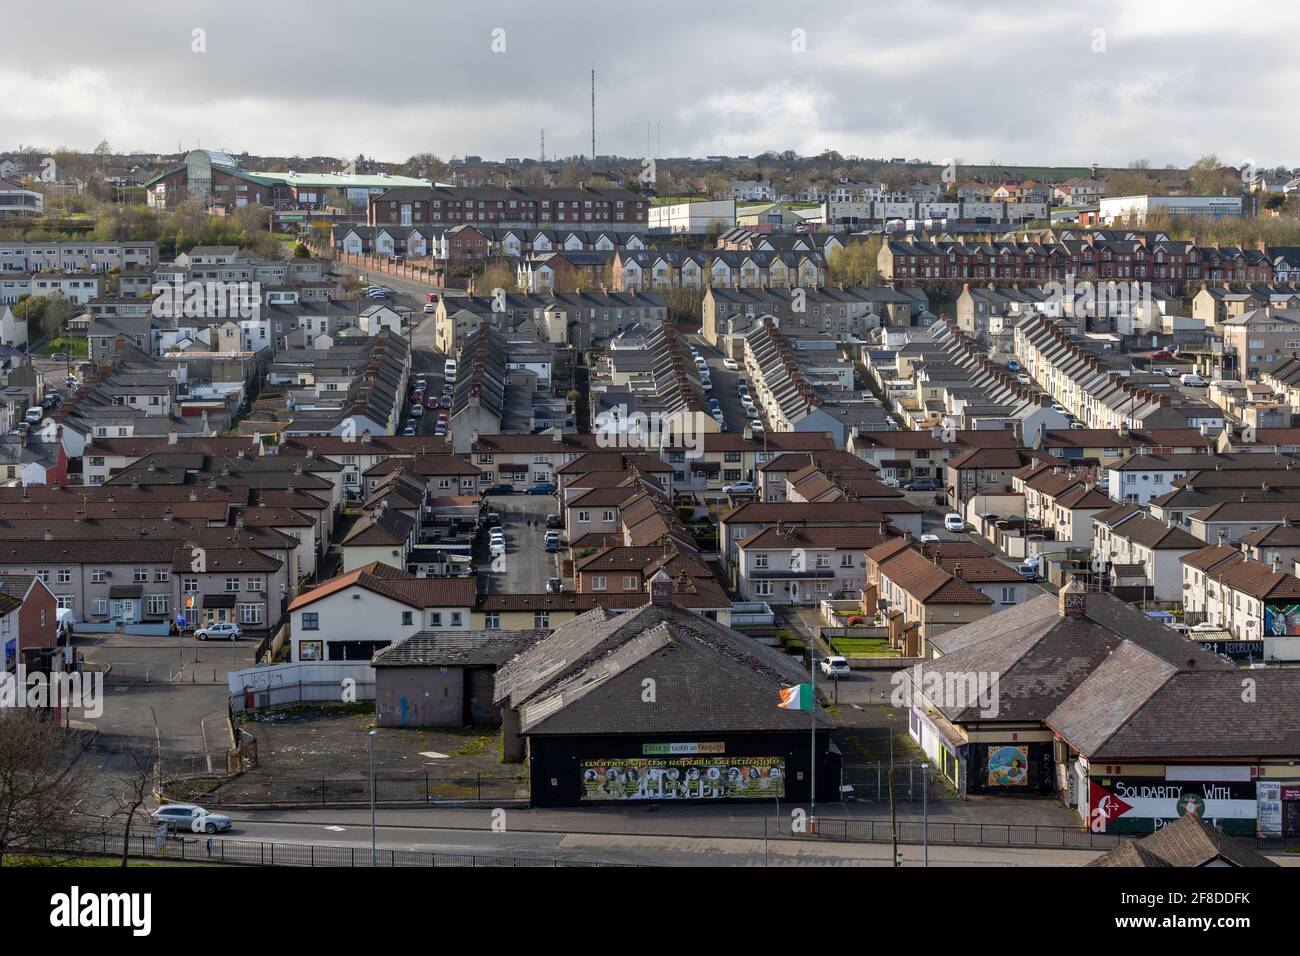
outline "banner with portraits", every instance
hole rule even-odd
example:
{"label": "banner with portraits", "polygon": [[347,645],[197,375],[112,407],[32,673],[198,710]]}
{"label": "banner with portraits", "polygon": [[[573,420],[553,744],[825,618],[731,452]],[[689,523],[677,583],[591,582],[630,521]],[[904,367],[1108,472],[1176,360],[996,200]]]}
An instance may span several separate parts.
{"label": "banner with portraits", "polygon": [[660,757],[588,760],[582,764],[584,801],[703,799],[775,799],[785,796],[785,764],[782,758],[754,757],[713,757],[701,755],[688,757]]}

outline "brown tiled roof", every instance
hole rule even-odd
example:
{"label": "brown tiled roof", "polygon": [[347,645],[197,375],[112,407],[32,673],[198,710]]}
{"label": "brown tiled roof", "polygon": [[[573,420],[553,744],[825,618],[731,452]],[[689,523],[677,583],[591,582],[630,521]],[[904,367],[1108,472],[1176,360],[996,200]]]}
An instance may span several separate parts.
{"label": "brown tiled roof", "polygon": [[1180,558],[1181,563],[1203,572],[1225,561],[1236,561],[1245,560],[1245,556],[1237,547],[1229,545],[1214,545],[1204,547],[1185,555]]}
{"label": "brown tiled roof", "polygon": [[1129,541],[1150,548],[1160,550],[1169,550],[1184,549],[1197,550],[1204,547],[1204,542],[1179,527],[1171,527],[1164,522],[1145,515],[1138,515],[1120,524],[1112,533]]}
{"label": "brown tiled roof", "polygon": [[[879,525],[828,526],[805,527],[799,524],[780,529],[768,527],[749,535],[736,543],[739,548],[769,548],[776,549],[802,547],[864,550],[876,548],[883,541]],[[902,537],[891,539],[902,542]]]}
{"label": "brown tiled roof", "polygon": [[1258,599],[1295,600],[1300,599],[1300,579],[1285,571],[1273,571],[1269,565],[1250,559],[1220,566],[1207,572],[1207,576],[1225,586]]}
{"label": "brown tiled roof", "polygon": [[476,581],[472,578],[420,578],[379,562],[374,562],[350,573],[334,578],[296,598],[288,609],[292,611],[351,587],[357,586],[415,608],[446,607],[473,607],[476,599]]}
{"label": "brown tiled roof", "polygon": [[752,502],[739,505],[721,517],[721,521],[729,523],[782,521],[794,524],[843,524],[857,522],[879,522],[880,518],[889,514],[911,514],[924,512],[923,508],[906,500],[874,501],[843,500],[835,502],[814,503],[806,502]]}
{"label": "brown tiled roof", "polygon": [[345,546],[380,546],[405,543],[409,538],[416,520],[396,508],[376,508],[359,519],[341,542]]}
{"label": "brown tiled roof", "polygon": [[923,604],[992,604],[992,599],[928,560],[915,550],[906,549],[880,565],[880,572]]}
{"label": "brown tiled roof", "polygon": [[939,564],[948,572],[968,583],[1009,583],[1014,582],[1023,583],[1025,579],[1018,571],[991,557],[940,557]]}

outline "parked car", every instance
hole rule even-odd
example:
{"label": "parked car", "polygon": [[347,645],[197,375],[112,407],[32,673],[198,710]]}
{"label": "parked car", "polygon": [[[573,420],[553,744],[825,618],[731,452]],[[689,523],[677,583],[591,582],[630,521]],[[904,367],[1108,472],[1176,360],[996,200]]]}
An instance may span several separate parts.
{"label": "parked car", "polygon": [[931,533],[921,534],[920,541],[922,544],[929,543],[936,543],[941,540],[938,535]]}
{"label": "parked car", "polygon": [[1017,360],[1012,359],[1007,361],[1006,366],[1007,370],[1011,372],[1019,372],[1021,367]]}
{"label": "parked car", "polygon": [[[427,409],[432,410],[436,409],[440,407],[440,401],[439,397],[430,395],[426,399],[424,404]],[[441,415],[439,420],[442,420]]]}
{"label": "parked car", "polygon": [[451,395],[444,394],[438,399],[439,407],[445,409],[449,409],[451,404]]}
{"label": "parked car", "polygon": [[966,530],[966,523],[961,515],[955,512],[951,512],[945,515],[944,524],[945,529],[951,532],[962,532]]}
{"label": "parked car", "polygon": [[1037,561],[1025,561],[1016,566],[1017,572],[1028,581],[1037,581],[1039,577],[1038,566]]}
{"label": "parked car", "polygon": [[548,553],[558,553],[561,549],[561,544],[559,538],[547,538],[545,541],[545,551]]}
{"label": "parked car", "polygon": [[755,483],[751,481],[740,481],[723,486],[723,492],[730,495],[741,494],[753,494],[756,489]]}
{"label": "parked car", "polygon": [[199,640],[236,640],[240,637],[242,632],[237,624],[232,622],[220,622],[195,630],[195,637]]}
{"label": "parked car", "polygon": [[752,433],[760,433],[764,431],[764,426],[762,422],[756,418],[749,422]]}
{"label": "parked car", "polygon": [[723,367],[732,371],[738,371],[738,364],[734,359],[728,358],[723,359]]}
{"label": "parked car", "polygon": [[897,489],[900,487],[900,483],[898,479],[893,477],[887,477],[880,480],[887,487]]}
{"label": "parked car", "polygon": [[1161,349],[1150,353],[1149,358],[1153,361],[1162,361],[1174,358],[1174,356],[1172,352],[1166,349]]}
{"label": "parked car", "polygon": [[435,427],[434,432],[435,437],[444,437],[447,432],[447,428],[446,424],[442,422],[438,422]]}
{"label": "parked car", "polygon": [[555,493],[556,487],[554,483],[546,482],[535,484],[528,489],[526,493],[532,495],[547,495]]}
{"label": "parked car", "polygon": [[164,824],[170,830],[175,831],[202,832],[210,834],[231,829],[231,819],[224,815],[212,813],[200,806],[192,804],[177,803],[162,805],[149,816],[157,824]]}
{"label": "parked car", "polygon": [[436,304],[431,302],[426,302],[423,306],[423,312],[427,314],[431,314],[436,312]]}
{"label": "parked car", "polygon": [[417,400],[411,407],[410,412],[411,417],[417,418],[422,416],[425,410],[423,404]]}
{"label": "parked car", "polygon": [[559,529],[563,527],[563,520],[560,514],[549,514],[546,519],[546,524],[547,528]]}
{"label": "parked car", "polygon": [[851,673],[846,659],[841,656],[827,656],[820,659],[820,668],[825,675],[830,676],[847,676]]}
{"label": "parked car", "polygon": [[43,416],[43,409],[38,407],[34,407],[26,410],[24,417],[26,422],[32,426],[40,422]]}
{"label": "parked car", "polygon": [[1180,374],[1176,368],[1172,367],[1164,367],[1161,372],[1168,377],[1176,377]]}
{"label": "parked car", "polygon": [[902,486],[904,490],[911,491],[933,491],[937,490],[937,485],[932,479],[914,479],[906,483]]}
{"label": "parked car", "polygon": [[493,539],[489,546],[489,553],[491,557],[495,557],[504,556],[506,552],[506,547],[504,539]]}
{"label": "parked car", "polygon": [[1209,382],[1198,374],[1192,373],[1182,375],[1179,380],[1181,385],[1188,387],[1202,388],[1208,387]]}
{"label": "parked car", "polygon": [[513,484],[507,483],[497,483],[486,487],[482,492],[487,495],[510,495],[515,493],[515,488]]}
{"label": "parked car", "polygon": [[64,362],[68,361],[68,353],[64,352],[56,352],[51,355],[51,359]]}
{"label": "parked car", "polygon": [[552,577],[547,580],[546,589],[547,593],[562,593],[563,585],[562,579],[557,577]]}

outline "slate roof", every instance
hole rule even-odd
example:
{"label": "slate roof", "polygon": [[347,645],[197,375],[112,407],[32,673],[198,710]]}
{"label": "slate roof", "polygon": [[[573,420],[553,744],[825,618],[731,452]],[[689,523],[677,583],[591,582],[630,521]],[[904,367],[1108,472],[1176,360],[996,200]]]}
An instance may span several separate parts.
{"label": "slate roof", "polygon": [[[522,732],[538,734],[575,734],[779,731],[806,731],[810,720],[805,713],[777,708],[781,688],[806,681],[807,673],[792,658],[725,627],[673,605],[653,604],[615,616],[598,609],[567,622],[545,639],[502,666],[497,675],[496,698],[520,709]],[[654,677],[657,697],[655,707],[642,702],[641,680]],[[820,726],[832,726],[832,719],[819,709],[815,719]]]}
{"label": "slate roof", "polygon": [[550,632],[545,629],[515,630],[497,630],[444,631],[423,631],[387,646],[376,653],[371,662],[373,667],[456,666],[493,666],[501,664],[543,638]]}
{"label": "slate roof", "polygon": [[1219,861],[1238,867],[1274,867],[1279,866],[1245,842],[1225,834],[1200,817],[1188,814],[1138,841],[1130,840],[1087,864],[1096,867],[1201,867]]}
{"label": "slate roof", "polygon": [[[959,675],[981,673],[998,674],[999,704],[998,720],[1045,720],[1125,639],[1181,670],[1192,667],[1206,671],[1219,670],[1236,677],[1235,668],[1228,662],[1107,593],[1088,593],[1085,615],[1061,616],[1056,595],[1045,595],[931,638],[931,645],[943,655],[923,665],[925,672]],[[951,721],[978,719],[979,707],[939,707]],[[1164,733],[1179,733],[1182,721],[1172,718]]]}

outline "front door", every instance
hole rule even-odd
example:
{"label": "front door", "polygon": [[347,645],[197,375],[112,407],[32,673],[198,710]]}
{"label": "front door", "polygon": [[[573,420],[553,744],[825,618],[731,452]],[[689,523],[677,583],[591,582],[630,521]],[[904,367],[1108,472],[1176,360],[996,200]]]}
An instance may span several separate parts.
{"label": "front door", "polygon": [[800,599],[800,586],[798,582],[794,582],[791,586],[791,603],[798,603]]}

